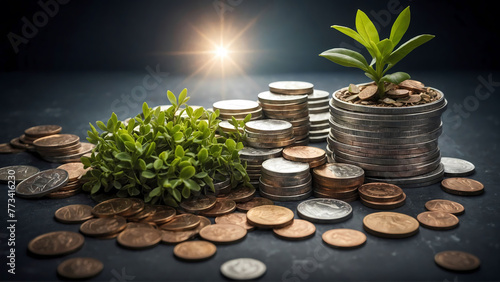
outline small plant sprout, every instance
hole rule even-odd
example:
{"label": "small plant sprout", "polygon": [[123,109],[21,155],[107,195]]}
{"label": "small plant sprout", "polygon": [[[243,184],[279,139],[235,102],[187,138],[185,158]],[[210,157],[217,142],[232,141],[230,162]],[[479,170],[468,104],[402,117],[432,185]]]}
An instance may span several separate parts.
{"label": "small plant sprout", "polygon": [[366,76],[373,80],[377,86],[378,97],[383,100],[385,93],[385,82],[398,84],[405,80],[410,79],[410,75],[404,72],[397,72],[390,74],[385,74],[414,49],[432,39],[434,35],[425,34],[417,36],[409,40],[395,49],[398,44],[407,30],[410,22],[410,7],[403,10],[395,21],[391,30],[390,37],[380,40],[376,27],[364,12],[360,10],[357,11],[355,22],[357,31],[347,27],[334,25],[332,27],[357,41],[367,49],[372,58],[370,65],[363,55],[355,51],[343,48],[334,48],[323,52],[319,55],[324,57],[337,64],[347,67],[355,67],[364,71]]}

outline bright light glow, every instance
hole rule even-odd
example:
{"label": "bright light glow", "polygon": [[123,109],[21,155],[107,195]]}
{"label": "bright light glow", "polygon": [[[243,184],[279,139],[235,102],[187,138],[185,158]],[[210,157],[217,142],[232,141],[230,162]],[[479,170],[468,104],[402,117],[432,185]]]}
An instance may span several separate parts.
{"label": "bright light glow", "polygon": [[218,57],[222,58],[227,57],[229,52],[228,51],[227,49],[222,46],[218,46],[216,50],[215,51],[215,55]]}

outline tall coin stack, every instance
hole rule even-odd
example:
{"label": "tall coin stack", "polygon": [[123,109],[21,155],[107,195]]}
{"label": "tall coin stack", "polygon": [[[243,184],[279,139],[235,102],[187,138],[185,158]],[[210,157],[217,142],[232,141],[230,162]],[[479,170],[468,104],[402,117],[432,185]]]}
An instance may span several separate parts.
{"label": "tall coin stack", "polygon": [[255,120],[259,119],[263,117],[262,109],[260,105],[256,101],[246,100],[223,100],[214,103],[213,106],[214,111],[218,109],[220,112],[219,118],[223,120],[231,120],[233,116],[237,120],[243,120],[248,114],[252,114],[251,120]]}
{"label": "tall coin stack", "polygon": [[312,177],[311,177],[309,165],[306,163],[290,161],[283,158],[275,158],[266,160],[262,164],[262,173],[259,185],[261,196],[276,201],[294,201],[306,199],[311,195],[312,191]]}
{"label": "tall coin stack", "polygon": [[313,93],[308,95],[308,103],[310,122],[309,141],[314,143],[315,142],[323,142],[327,139],[330,127],[328,122],[329,116],[329,94],[327,91],[319,90],[314,89]]}
{"label": "tall coin stack", "polygon": [[259,186],[259,180],[261,176],[262,163],[268,159],[280,157],[282,154],[282,148],[268,149],[263,149],[248,147],[246,147],[239,151],[240,160],[243,162],[246,162],[247,166],[246,170],[250,179],[251,184],[257,187]]}
{"label": "tall coin stack", "polygon": [[[444,171],[440,161],[441,157],[438,145],[438,139],[442,132],[441,114],[446,110],[447,104],[442,92],[433,88],[438,94],[436,102],[405,107],[379,107],[348,103],[339,99],[336,95],[349,90],[343,89],[334,94],[330,102],[331,115],[330,120],[331,131],[327,140],[329,148],[333,151],[337,162],[353,164],[364,168],[367,182],[384,182],[409,187],[426,186],[437,182],[442,179]],[[365,89],[361,86],[361,92]]]}
{"label": "tall coin stack", "polygon": [[267,149],[285,147],[295,143],[295,140],[293,132],[292,124],[289,122],[281,120],[266,119],[262,120],[250,121],[245,124],[246,140],[247,144],[251,147],[258,148],[269,148]]}
{"label": "tall coin stack", "polygon": [[[310,127],[308,106],[307,99],[307,95],[313,92],[313,84],[307,82],[293,81],[277,81],[269,84],[269,92],[264,92],[259,94],[259,101],[263,109],[265,116],[272,119],[277,119],[289,121],[293,126],[293,132],[296,140],[295,145],[307,145],[309,141],[309,133]],[[292,96],[287,99],[286,96]]]}
{"label": "tall coin stack", "polygon": [[320,198],[334,198],[348,202],[356,200],[358,197],[358,189],[364,182],[364,170],[354,165],[337,163],[329,163],[313,169],[314,196]]}
{"label": "tall coin stack", "polygon": [[95,145],[88,143],[80,143],[80,139],[78,136],[71,134],[56,134],[36,139],[33,143],[37,152],[39,153],[41,157],[47,161],[56,163],[79,162],[81,156],[91,152]]}

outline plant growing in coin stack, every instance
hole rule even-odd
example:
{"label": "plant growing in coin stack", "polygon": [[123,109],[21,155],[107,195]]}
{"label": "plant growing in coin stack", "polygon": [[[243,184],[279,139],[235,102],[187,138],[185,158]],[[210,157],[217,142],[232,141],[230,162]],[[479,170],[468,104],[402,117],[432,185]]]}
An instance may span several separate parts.
{"label": "plant growing in coin stack", "polygon": [[92,193],[105,192],[113,192],[122,197],[143,195],[145,201],[153,204],[162,203],[173,206],[192,195],[198,195],[207,187],[214,191],[214,182],[220,182],[230,178],[233,188],[241,182],[248,185],[249,179],[245,167],[240,162],[238,151],[243,148],[243,144],[227,138],[214,136],[218,125],[218,111],[210,112],[200,108],[194,110],[186,104],[189,99],[185,88],[177,98],[171,91],[166,92],[172,106],[163,111],[159,107],[152,111],[145,102],[142,108],[143,112],[125,124],[117,119],[116,113],[112,114],[106,125],[103,121],[96,121],[97,127],[102,130],[101,134],[91,123],[87,140],[97,146],[90,157],[82,157],[81,160],[85,167],[93,167],[85,176],[86,182],[82,188]]}
{"label": "plant growing in coin stack", "polygon": [[386,91],[386,83],[399,84],[404,81],[410,79],[410,75],[404,72],[396,72],[388,75],[387,72],[412,51],[416,48],[434,38],[434,35],[425,34],[417,36],[409,40],[396,49],[395,48],[398,44],[408,29],[410,21],[410,10],[408,6],[400,14],[394,23],[391,30],[390,37],[380,40],[376,27],[364,12],[358,9],[355,21],[356,31],[350,28],[342,26],[334,25],[332,27],[357,41],[364,46],[372,57],[370,65],[363,55],[355,51],[343,48],[336,48],[328,50],[319,55],[341,66],[358,68],[364,71],[366,76],[373,80],[377,87],[377,91],[373,97],[384,98]]}

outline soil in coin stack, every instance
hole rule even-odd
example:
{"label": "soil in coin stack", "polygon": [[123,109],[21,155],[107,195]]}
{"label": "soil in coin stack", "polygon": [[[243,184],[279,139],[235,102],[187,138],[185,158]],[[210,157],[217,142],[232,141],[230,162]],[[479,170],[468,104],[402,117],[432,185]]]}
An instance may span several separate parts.
{"label": "soil in coin stack", "polygon": [[309,164],[310,168],[318,167],[326,163],[326,155],[325,151],[319,148],[307,146],[295,146],[289,147],[284,149],[282,153],[284,158],[293,161],[301,162],[305,162]]}
{"label": "soil in coin stack", "polygon": [[97,259],[84,257],[77,257],[75,258],[71,258],[64,261],[60,264],[57,269],[57,273],[61,276],[67,279],[78,280],[91,278],[99,274],[103,269],[103,263]]}
{"label": "soil in coin stack", "polygon": [[410,216],[404,214],[392,212],[379,212],[375,213],[369,214],[363,218],[363,226],[366,231],[371,234],[379,237],[388,238],[404,238],[409,237],[414,235],[418,232],[419,228],[419,222],[414,218]]}
{"label": "soil in coin stack", "polygon": [[323,241],[327,244],[333,247],[340,248],[354,248],[358,247],[362,245],[366,242],[367,238],[365,234],[359,231],[351,229],[333,229],[325,232],[322,236]]}
{"label": "soil in coin stack", "polygon": [[320,198],[316,199],[311,199],[300,203],[297,207],[297,214],[302,218],[312,222],[321,223],[336,223],[344,221],[352,217],[352,207],[347,203],[343,201],[335,199],[327,199]]}
{"label": "soil in coin stack", "polygon": [[450,213],[455,215],[459,215],[464,214],[465,210],[464,206],[459,203],[453,201],[441,199],[434,199],[436,200],[431,200],[425,203],[425,208],[430,211],[440,211]]}
{"label": "soil in coin stack", "polygon": [[429,211],[421,213],[417,216],[417,219],[423,227],[435,230],[448,230],[453,229],[457,227],[459,223],[459,219],[454,215],[450,213],[439,211]]}
{"label": "soil in coin stack", "polygon": [[190,241],[184,242],[176,245],[173,251],[175,256],[181,259],[185,260],[194,261],[207,259],[215,255],[217,249],[214,244],[206,241]]}
{"label": "soil in coin stack", "polygon": [[75,252],[83,246],[84,242],[84,237],[80,234],[75,232],[67,231],[57,231],[43,234],[31,240],[28,245],[28,249],[31,253],[42,256],[54,256],[63,255]]}
{"label": "soil in coin stack", "polygon": [[466,252],[458,251],[442,251],[444,252],[437,253],[434,258],[436,264],[448,270],[462,272],[472,271],[480,267],[480,259],[474,255]]}
{"label": "soil in coin stack", "polygon": [[462,178],[456,177],[458,178],[451,178],[445,179],[441,182],[441,186],[444,191],[448,193],[457,195],[466,196],[472,196],[482,194],[484,191],[484,185],[478,181],[472,179],[466,178]]}
{"label": "soil in coin stack", "polygon": [[247,213],[247,219],[248,223],[254,226],[261,228],[280,228],[284,227],[293,223],[294,213],[289,208],[273,205],[263,205],[250,209]]}
{"label": "soil in coin stack", "polygon": [[239,258],[228,261],[221,265],[220,272],[226,277],[233,280],[243,280],[248,281],[256,279],[262,276],[266,271],[266,265],[260,261],[250,258]]}
{"label": "soil in coin stack", "polygon": [[305,220],[298,219],[294,219],[292,224],[281,228],[277,228],[273,229],[274,234],[279,237],[284,239],[293,240],[299,240],[306,239],[314,235],[316,230],[315,225]]}
{"label": "soil in coin stack", "polygon": [[92,206],[77,204],[73,204],[75,205],[70,205],[59,208],[55,213],[55,218],[59,221],[63,223],[80,223],[93,218],[92,210]]}

